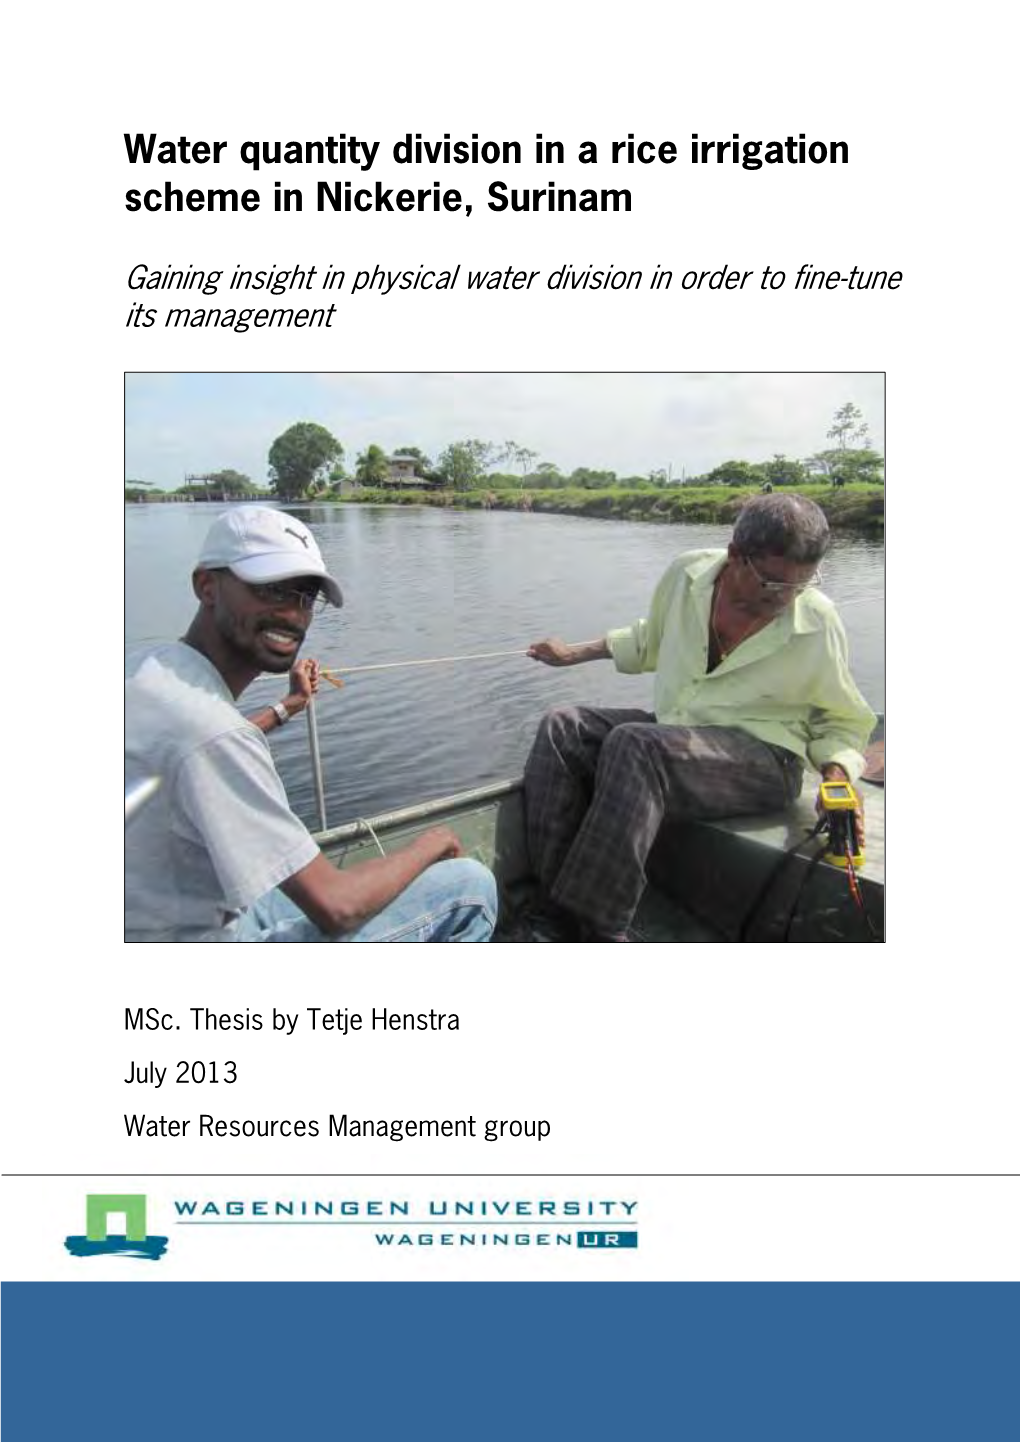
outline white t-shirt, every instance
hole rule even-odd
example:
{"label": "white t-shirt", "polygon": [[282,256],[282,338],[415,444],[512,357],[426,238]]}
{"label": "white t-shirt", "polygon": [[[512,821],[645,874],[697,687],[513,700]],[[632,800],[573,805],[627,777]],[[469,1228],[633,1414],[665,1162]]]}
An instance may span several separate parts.
{"label": "white t-shirt", "polygon": [[242,910],[316,858],[320,851],[305,827],[292,812],[263,733],[238,711],[228,687],[214,666],[192,647],[176,641],[127,659],[125,695],[125,784],[155,776],[161,781],[158,789],[128,826],[125,839],[125,940],[130,941],[233,941],[234,923]]}

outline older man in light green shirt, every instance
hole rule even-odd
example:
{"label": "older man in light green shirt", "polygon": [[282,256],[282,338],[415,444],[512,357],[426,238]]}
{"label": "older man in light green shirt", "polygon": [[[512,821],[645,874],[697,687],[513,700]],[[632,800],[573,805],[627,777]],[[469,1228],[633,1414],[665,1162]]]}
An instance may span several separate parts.
{"label": "older man in light green shirt", "polygon": [[713,671],[706,670],[711,634],[710,616],[716,587],[729,559],[726,550],[686,553],[669,568],[656,590],[648,619],[608,633],[607,646],[618,671],[626,673],[655,672],[654,713],[660,725],[734,727],[809,761],[817,771],[833,763],[840,766],[848,779],[856,781],[864,767],[863,751],[877,718],[860,694],[849,671],[846,636],[832,601],[814,588],[793,595],[792,602],[765,626],[722,657]]}
{"label": "older man in light green shirt", "polygon": [[528,654],[556,667],[610,658],[622,673],[655,672],[654,712],[568,708],[544,717],[524,773],[528,842],[532,864],[550,910],[578,934],[597,940],[623,940],[645,885],[645,860],[664,821],[761,813],[784,808],[799,794],[805,761],[817,768],[825,779],[855,781],[864,767],[863,751],[876,720],[849,673],[845,632],[832,603],[813,586],[830,535],[823,511],[806,497],[776,494],[754,498],[740,512],[729,549],[686,553],[677,559],[659,582],[647,617],[592,642],[568,645],[554,638],[536,643]]}

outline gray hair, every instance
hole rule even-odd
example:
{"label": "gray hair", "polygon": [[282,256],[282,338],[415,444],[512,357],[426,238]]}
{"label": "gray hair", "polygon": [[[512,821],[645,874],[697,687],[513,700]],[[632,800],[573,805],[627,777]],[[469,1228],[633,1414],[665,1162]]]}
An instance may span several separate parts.
{"label": "gray hair", "polygon": [[753,497],[748,500],[737,517],[732,536],[732,542],[737,551],[746,556],[778,556],[794,562],[807,564],[819,562],[826,552],[830,539],[828,522],[822,509],[812,500],[795,493],[779,494],[774,493]]}

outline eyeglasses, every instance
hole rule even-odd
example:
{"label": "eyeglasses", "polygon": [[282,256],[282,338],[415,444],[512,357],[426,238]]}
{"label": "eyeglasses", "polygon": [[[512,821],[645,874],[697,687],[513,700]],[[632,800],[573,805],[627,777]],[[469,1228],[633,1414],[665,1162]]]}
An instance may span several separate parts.
{"label": "eyeglasses", "polygon": [[814,574],[806,580],[801,582],[784,582],[764,577],[760,574],[749,556],[744,555],[742,559],[749,568],[757,581],[762,591],[771,595],[796,595],[811,587],[820,584],[822,577],[821,569],[816,570]]}
{"label": "eyeglasses", "polygon": [[318,583],[311,580],[302,586],[289,585],[282,583],[258,583],[242,582],[253,597],[261,604],[267,606],[288,608],[296,605],[306,612],[321,611],[327,603],[326,595]]}

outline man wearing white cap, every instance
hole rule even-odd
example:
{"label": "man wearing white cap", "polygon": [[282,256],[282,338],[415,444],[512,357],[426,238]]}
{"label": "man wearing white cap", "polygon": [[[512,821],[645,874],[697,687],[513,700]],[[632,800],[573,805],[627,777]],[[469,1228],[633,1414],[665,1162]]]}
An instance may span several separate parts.
{"label": "man wearing white cap", "polygon": [[[310,531],[291,514],[266,507],[239,507],[220,516],[208,533],[191,580],[200,606],[183,640],[151,649],[127,663],[125,785],[158,776],[161,785],[131,824],[125,858],[125,936],[128,941],[251,941],[482,942],[491,936],[496,912],[495,884],[486,867],[464,858],[458,838],[447,828],[433,828],[401,851],[340,871],[325,858],[304,825],[292,812],[263,734],[303,710],[318,684],[318,663],[297,658],[316,604],[342,605],[342,596]],[[290,691],[283,700],[246,720],[234,703],[250,682],[262,672],[290,674]]]}

